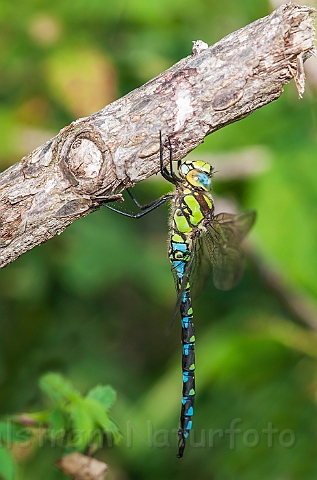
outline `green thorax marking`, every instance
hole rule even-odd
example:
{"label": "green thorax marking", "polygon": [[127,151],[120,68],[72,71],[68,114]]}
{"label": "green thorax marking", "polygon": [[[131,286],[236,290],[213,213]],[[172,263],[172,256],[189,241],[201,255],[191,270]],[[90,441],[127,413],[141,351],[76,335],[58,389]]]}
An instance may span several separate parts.
{"label": "green thorax marking", "polygon": [[197,191],[192,188],[179,188],[178,191],[177,199],[173,216],[173,222],[174,234],[180,234],[182,233],[186,235],[193,231],[194,229],[202,227],[202,221],[206,218],[210,219],[213,213],[214,206],[212,197],[208,192],[204,193],[201,191]]}
{"label": "green thorax marking", "polygon": [[204,217],[203,212],[202,214],[201,208],[199,203],[195,197],[195,195],[191,194],[192,195],[188,195],[184,196],[184,202],[189,208],[191,212],[190,219],[190,223],[195,226],[196,226],[201,222]]}

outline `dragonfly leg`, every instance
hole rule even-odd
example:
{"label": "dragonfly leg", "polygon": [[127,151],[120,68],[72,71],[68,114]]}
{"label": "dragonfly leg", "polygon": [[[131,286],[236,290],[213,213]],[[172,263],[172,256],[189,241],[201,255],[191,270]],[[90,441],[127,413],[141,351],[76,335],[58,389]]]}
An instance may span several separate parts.
{"label": "dragonfly leg", "polygon": [[143,206],[139,206],[139,208],[142,208],[142,211],[136,214],[133,214],[126,212],[123,211],[111,206],[107,203],[100,202],[100,206],[104,206],[109,209],[115,212],[128,217],[137,219],[151,212],[155,209],[162,205],[173,196],[171,195],[166,195],[148,205]]}
{"label": "dragonfly leg", "polygon": [[172,150],[169,138],[168,139],[170,147],[169,146],[170,154],[170,160],[169,160],[171,172],[169,172],[167,168],[164,166],[163,159],[163,150],[162,134],[160,130],[160,166],[161,174],[166,180],[175,185],[177,177],[173,174],[172,163]]}
{"label": "dragonfly leg", "polygon": [[[173,152],[171,142],[169,136],[168,139],[169,156],[170,174],[174,181],[173,183],[176,184],[182,180],[174,173],[173,166]],[[182,162],[178,161],[178,170],[180,165],[180,163]]]}
{"label": "dragonfly leg", "polygon": [[143,206],[143,204],[142,206],[132,192],[130,188],[127,188],[126,191],[130,197],[140,210],[142,210],[146,209],[148,205]]}
{"label": "dragonfly leg", "polygon": [[150,212],[152,207],[154,209],[161,205],[163,204],[161,202],[162,198],[166,199],[162,202],[169,200],[168,199],[172,198],[172,195],[165,195],[165,196],[155,200],[145,205],[141,205],[137,199],[134,195],[130,188],[127,188],[126,190],[129,195],[134,202],[140,210]]}
{"label": "dragonfly leg", "polygon": [[[169,194],[162,197],[150,203],[145,205],[141,205],[130,189],[131,188],[126,188],[127,192],[130,197],[140,210],[142,211],[136,214],[132,214],[115,208],[109,205],[108,202],[104,202],[100,201],[99,204],[100,206],[104,206],[111,210],[128,217],[138,219],[157,208],[163,204],[174,196],[173,194]],[[163,148],[162,135],[160,130],[160,167],[162,176],[171,183],[176,184],[180,179],[175,175],[173,171],[172,160],[172,148],[171,143],[169,137],[168,138],[170,155],[169,160],[171,173],[165,168],[163,162]]]}

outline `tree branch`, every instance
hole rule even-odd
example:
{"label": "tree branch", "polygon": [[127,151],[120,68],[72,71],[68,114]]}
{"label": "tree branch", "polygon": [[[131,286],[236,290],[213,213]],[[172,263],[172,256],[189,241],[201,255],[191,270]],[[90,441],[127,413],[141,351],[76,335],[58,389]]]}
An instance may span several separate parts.
{"label": "tree branch", "polygon": [[75,220],[99,208],[98,198],[105,198],[109,201],[122,198],[119,192],[159,171],[159,130],[165,139],[169,136],[172,143],[175,159],[181,159],[202,142],[207,135],[250,114],[258,108],[276,99],[282,94],[284,85],[294,78],[300,98],[304,90],[304,79],[303,62],[314,53],[314,9],[290,3],[282,6],[271,14],[229,35],[209,48],[202,42],[195,42],[192,54],[146,84],[88,117],[79,119],[60,131],[58,135],[32,152],[0,175],[0,266],[4,267],[25,252],[60,233]]}

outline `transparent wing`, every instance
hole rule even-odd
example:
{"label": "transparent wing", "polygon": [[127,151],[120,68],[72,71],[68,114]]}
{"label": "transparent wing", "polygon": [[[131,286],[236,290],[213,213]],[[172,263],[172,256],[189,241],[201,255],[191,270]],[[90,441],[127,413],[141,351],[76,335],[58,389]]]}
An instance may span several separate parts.
{"label": "transparent wing", "polygon": [[213,270],[213,280],[216,287],[221,290],[228,290],[238,283],[241,277],[243,270],[243,252],[239,245],[253,225],[256,215],[254,211],[250,211],[239,215],[224,213],[216,215],[212,221],[207,225],[206,230],[202,236],[193,240],[192,247],[191,258],[185,268],[184,275],[180,284],[175,268],[172,268],[177,295],[177,299],[169,328],[170,329],[179,311],[181,300],[188,281],[190,285],[192,298],[199,294],[208,280],[211,266]]}
{"label": "transparent wing", "polygon": [[229,290],[239,282],[243,271],[243,253],[239,245],[254,223],[256,215],[254,211],[249,211],[239,215],[225,213],[217,214],[214,218],[206,227],[206,231],[202,236],[201,240],[203,245],[202,248],[209,258],[213,269],[213,280],[216,287],[222,290]]}
{"label": "transparent wing", "polygon": [[204,242],[203,237],[199,237],[196,241],[194,250],[192,254],[192,262],[191,267],[189,273],[189,281],[191,288],[191,292],[192,298],[197,297],[201,292],[207,283],[210,276],[211,264],[208,253],[205,246]]}
{"label": "transparent wing", "polygon": [[255,221],[256,216],[256,212],[252,210],[253,211],[247,211],[241,214],[237,214],[221,213],[214,217],[214,221],[221,225],[222,229],[225,233],[225,240],[231,241],[233,243],[240,244],[249,231],[252,227]]}

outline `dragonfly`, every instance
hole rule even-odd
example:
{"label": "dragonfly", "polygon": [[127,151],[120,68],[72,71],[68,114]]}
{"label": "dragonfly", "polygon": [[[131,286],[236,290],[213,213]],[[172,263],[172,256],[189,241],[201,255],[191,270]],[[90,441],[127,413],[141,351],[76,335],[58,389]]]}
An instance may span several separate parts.
{"label": "dragonfly", "polygon": [[179,310],[181,316],[182,364],[182,394],[180,420],[178,432],[178,458],[182,458],[192,424],[192,420],[194,412],[195,388],[195,336],[192,297],[202,289],[208,278],[211,270],[215,287],[221,290],[229,290],[239,282],[243,272],[243,253],[240,244],[255,222],[256,212],[252,210],[240,214],[224,213],[215,214],[214,201],[211,194],[214,169],[210,164],[199,160],[187,160],[177,163],[178,175],[173,170],[173,151],[169,137],[167,137],[167,147],[169,151],[169,165],[164,167],[164,147],[160,131],[160,169],[162,177],[174,185],[174,191],[146,205],[141,205],[128,188],[127,192],[140,210],[136,215],[115,208],[107,203],[101,204],[114,211],[132,218],[141,218],[169,200],[171,201],[171,212],[168,257],[169,256],[177,294],[177,299],[173,317],[174,320]]}

